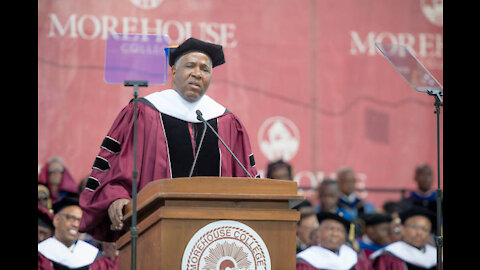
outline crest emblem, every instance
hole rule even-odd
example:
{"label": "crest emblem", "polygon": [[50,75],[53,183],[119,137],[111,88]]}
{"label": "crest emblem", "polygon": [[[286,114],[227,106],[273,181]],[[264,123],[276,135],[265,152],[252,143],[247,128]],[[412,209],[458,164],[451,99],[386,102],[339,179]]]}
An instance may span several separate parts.
{"label": "crest emblem", "polygon": [[300,142],[300,137],[298,129],[292,121],[284,117],[276,116],[268,119],[263,123],[259,129],[258,136],[258,143],[263,154],[270,160],[276,160],[281,159],[285,161],[289,161],[294,157],[298,150]]}
{"label": "crest emblem", "polygon": [[432,23],[437,26],[443,27],[443,0],[421,0],[420,3],[421,9],[426,18]]}
{"label": "crest emblem", "polygon": [[262,239],[255,231],[245,224],[236,221],[228,220],[222,220],[208,224],[195,233],[189,242],[184,252],[182,262],[182,270],[255,270],[271,270],[271,264],[268,250]]}

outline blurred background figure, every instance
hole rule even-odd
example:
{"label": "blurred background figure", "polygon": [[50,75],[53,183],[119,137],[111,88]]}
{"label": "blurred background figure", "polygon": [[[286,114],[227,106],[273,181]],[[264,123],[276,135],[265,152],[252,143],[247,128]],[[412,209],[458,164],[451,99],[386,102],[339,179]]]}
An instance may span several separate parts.
{"label": "blurred background figure", "polygon": [[354,218],[345,210],[338,207],[338,204],[341,192],[340,191],[339,186],[337,181],[327,178],[322,181],[317,190],[319,201],[319,205],[315,206],[315,210],[317,213],[324,212],[329,212],[337,214],[342,215],[342,217],[350,221]]}
{"label": "blurred background figure", "polygon": [[270,162],[267,167],[266,178],[272,179],[287,180],[293,180],[293,171],[292,166],[288,163],[281,159],[273,162]]}
{"label": "blurred background figure", "polygon": [[366,215],[362,218],[365,224],[365,231],[363,235],[358,239],[359,246],[361,250],[367,258],[374,252],[387,245],[391,243],[390,232],[390,226],[392,219],[389,214],[381,213],[372,213]]}
{"label": "blurred background figure", "polygon": [[417,190],[411,192],[409,197],[406,200],[410,202],[414,205],[424,207],[433,212],[436,212],[436,191],[432,187],[433,181],[433,177],[432,170],[430,166],[426,164],[420,164],[415,168],[414,179],[417,186]]}
{"label": "blurred background figure", "polygon": [[53,218],[54,215],[46,208],[43,206],[39,204],[38,207],[38,243],[39,243],[46,239],[51,237],[54,233]]}
{"label": "blurred background figure", "polygon": [[314,229],[319,225],[315,210],[310,206],[303,206],[298,209],[300,213],[300,219],[297,223],[296,232],[296,251],[297,253],[307,248],[312,244],[311,239],[311,234]]}
{"label": "blurred background figure", "polygon": [[296,270],[311,270],[324,269],[335,270],[344,269],[367,270],[372,269],[368,260],[361,260],[358,256],[356,251],[346,244],[347,234],[351,227],[349,221],[336,214],[328,212],[322,212],[317,215],[319,225],[312,233],[312,246],[297,254]]}
{"label": "blurred background figure", "polygon": [[47,163],[45,163],[40,172],[38,178],[38,183],[41,184],[46,185],[48,188],[52,202],[55,202],[60,199],[66,196],[74,197],[78,197],[78,185],[66,167],[64,162],[61,158],[57,156],[51,157]]}
{"label": "blurred background figure", "polygon": [[432,235],[435,231],[435,227],[436,221],[434,213],[422,207],[415,206],[399,214],[400,215],[402,226],[401,240],[390,244],[383,248],[378,250],[369,256],[375,270],[419,269],[436,269],[436,248],[428,243]]}
{"label": "blurred background figure", "polygon": [[349,167],[341,167],[337,172],[336,179],[339,185],[341,193],[339,198],[338,207],[348,212],[354,219],[362,215],[375,212],[375,207],[374,205],[359,198],[357,196],[355,193],[356,185],[356,179],[354,171]]}
{"label": "blurred background figure", "polygon": [[38,184],[38,204],[48,210],[50,210],[52,206],[51,203],[50,192],[47,186],[43,184]]}

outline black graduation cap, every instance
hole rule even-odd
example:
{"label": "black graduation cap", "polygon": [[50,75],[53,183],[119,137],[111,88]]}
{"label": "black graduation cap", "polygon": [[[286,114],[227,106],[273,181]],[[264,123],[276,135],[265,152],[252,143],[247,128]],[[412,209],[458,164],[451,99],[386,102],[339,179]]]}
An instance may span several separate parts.
{"label": "black graduation cap", "polygon": [[399,214],[402,224],[404,224],[407,219],[414,216],[423,216],[430,220],[432,226],[431,229],[432,233],[436,232],[436,214],[426,208],[422,207],[414,206],[407,210],[400,213]]}
{"label": "black graduation cap", "polygon": [[329,212],[321,212],[317,214],[317,218],[320,225],[324,220],[328,219],[332,219],[338,221],[344,225],[347,233],[350,229],[350,221],[337,214]]}
{"label": "black graduation cap", "polygon": [[392,221],[392,217],[390,215],[382,213],[371,213],[363,216],[362,218],[365,222],[366,227],[367,226],[374,225],[387,222],[391,222]]}
{"label": "black graduation cap", "polygon": [[169,48],[169,66],[173,66],[177,58],[187,53],[192,52],[201,52],[209,56],[212,61],[212,68],[225,63],[225,60],[222,47],[223,46],[207,42],[191,37],[175,48]]}
{"label": "black graduation cap", "polygon": [[62,210],[64,208],[68,206],[74,205],[79,206],[79,202],[77,198],[71,197],[63,197],[63,198],[53,204],[52,207],[54,214],[56,214]]}

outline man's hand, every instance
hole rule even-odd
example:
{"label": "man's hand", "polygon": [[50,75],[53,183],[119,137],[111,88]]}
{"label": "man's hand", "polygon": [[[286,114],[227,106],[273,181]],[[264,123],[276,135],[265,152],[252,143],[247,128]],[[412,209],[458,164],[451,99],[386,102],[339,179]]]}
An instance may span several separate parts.
{"label": "man's hand", "polygon": [[118,199],[113,202],[110,205],[108,209],[108,214],[112,224],[111,223],[110,229],[116,231],[121,230],[123,227],[123,207],[131,201],[128,199]]}

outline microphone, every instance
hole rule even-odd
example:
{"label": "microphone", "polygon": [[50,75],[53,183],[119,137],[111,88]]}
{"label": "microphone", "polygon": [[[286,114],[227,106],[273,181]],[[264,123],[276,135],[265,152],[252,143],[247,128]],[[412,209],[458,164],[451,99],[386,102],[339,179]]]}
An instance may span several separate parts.
{"label": "microphone", "polygon": [[[188,177],[190,178],[192,176],[194,168],[196,164],[201,148],[205,135],[207,127],[206,126],[205,122],[203,122],[204,126],[203,125],[203,130],[200,142],[195,156],[194,161],[193,163]],[[197,113],[198,115],[198,111],[197,109]]]}
{"label": "microphone", "polygon": [[222,139],[211,125],[204,119],[200,110],[196,110],[197,118],[199,120],[203,122],[205,127],[206,124],[213,132],[216,136],[222,143],[237,162],[246,173],[249,177],[253,178],[251,175],[239,160],[226,144]]}

